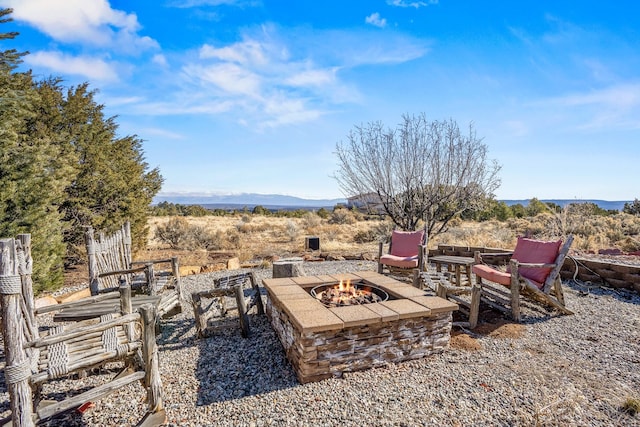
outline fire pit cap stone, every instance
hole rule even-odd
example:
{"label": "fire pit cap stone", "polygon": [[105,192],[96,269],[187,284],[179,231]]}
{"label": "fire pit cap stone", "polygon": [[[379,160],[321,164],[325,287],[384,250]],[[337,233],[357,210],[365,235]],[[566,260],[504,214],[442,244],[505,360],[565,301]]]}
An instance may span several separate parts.
{"label": "fire pit cap stone", "polygon": [[379,303],[374,304],[370,304],[366,305],[367,309],[368,309],[376,313],[380,316],[382,322],[386,322],[395,321],[399,319],[398,313],[383,305]]}
{"label": "fire pit cap stone", "polygon": [[445,299],[433,296],[420,296],[410,298],[411,301],[413,301],[430,309],[432,315],[458,310],[458,304]]}
{"label": "fire pit cap stone", "polygon": [[328,309],[344,322],[344,327],[349,327],[366,325],[381,322],[382,320],[381,316],[377,313],[369,309],[369,306],[376,304],[369,304],[365,305],[355,305],[331,308]]}
{"label": "fire pit cap stone", "polygon": [[406,299],[398,299],[396,300],[390,300],[380,303],[381,304],[397,313],[398,313],[399,319],[415,318],[424,317],[429,317],[431,314],[431,310],[424,306],[413,301]]}
{"label": "fire pit cap stone", "polygon": [[410,285],[402,284],[395,286],[387,286],[383,287],[387,290],[387,292],[397,298],[406,298],[411,299],[409,298],[424,296],[426,295],[425,291]]}

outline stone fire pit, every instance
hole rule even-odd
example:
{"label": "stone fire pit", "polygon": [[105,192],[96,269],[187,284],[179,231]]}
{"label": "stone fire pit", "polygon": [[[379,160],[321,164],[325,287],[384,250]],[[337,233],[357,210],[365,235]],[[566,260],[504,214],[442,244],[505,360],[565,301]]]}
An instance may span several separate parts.
{"label": "stone fire pit", "polygon": [[[288,359],[294,367],[299,381],[304,383],[342,376],[342,373],[381,366],[389,362],[397,362],[420,358],[443,351],[449,344],[452,321],[452,312],[458,308],[456,304],[438,297],[426,296],[424,291],[371,271],[363,271],[349,274],[263,279],[263,284],[267,292],[266,313],[284,348]],[[336,283],[341,280],[362,282],[381,288],[390,295],[387,301],[368,304],[333,307],[328,308],[309,293],[312,288],[321,284]]]}

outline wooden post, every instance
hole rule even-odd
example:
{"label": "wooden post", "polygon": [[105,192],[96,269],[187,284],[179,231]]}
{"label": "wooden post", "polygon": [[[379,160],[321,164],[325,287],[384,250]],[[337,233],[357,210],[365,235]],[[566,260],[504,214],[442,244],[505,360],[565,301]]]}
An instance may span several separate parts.
{"label": "wooden post", "polygon": [[22,286],[18,272],[16,259],[17,255],[14,239],[0,239],[0,301],[2,312],[2,329],[4,341],[5,363],[5,379],[10,399],[10,403],[12,422],[13,426],[34,426],[33,418],[32,393],[29,383],[30,369],[29,359],[24,348],[23,323],[23,314],[21,306]]}
{"label": "wooden post", "polygon": [[379,274],[383,274],[384,265],[380,262],[381,255],[382,257],[383,247],[384,243],[381,241],[380,243],[379,241],[378,260],[378,272]]}
{"label": "wooden post", "polygon": [[[119,294],[120,292],[120,309],[122,315],[131,314],[132,312],[131,285],[126,282],[123,276],[120,279]],[[131,322],[126,325],[126,331],[129,341],[133,342],[135,339],[134,325]]]}
{"label": "wooden post", "polygon": [[87,251],[88,260],[89,280],[89,286],[91,295],[99,295],[99,287],[98,274],[99,276],[98,265],[96,255],[96,245],[94,237],[94,232],[93,228],[89,226],[85,232],[85,240]]}
{"label": "wooden post", "polygon": [[241,326],[241,333],[242,337],[247,338],[249,335],[249,321],[246,311],[247,313],[246,305],[244,297],[244,291],[242,282],[234,287],[234,291],[238,310],[240,326]]}
{"label": "wooden post", "polygon": [[511,259],[510,261],[511,281],[510,285],[511,295],[511,309],[513,317],[516,322],[520,322],[521,318],[520,309],[520,284],[518,270],[519,264],[517,260]]}
{"label": "wooden post", "polygon": [[131,251],[132,241],[131,235],[130,222],[127,220],[123,226],[123,230],[124,236],[123,235],[124,253],[124,259],[126,267],[124,268],[130,268],[132,261],[132,255]]}
{"label": "wooden post", "polygon": [[156,316],[156,310],[154,306],[150,304],[145,304],[139,308],[143,325],[143,355],[145,371],[145,386],[147,390],[147,394],[148,412],[153,413],[158,412],[163,410],[162,392],[162,384],[159,371],[159,365],[155,334]]}
{"label": "wooden post", "polygon": [[157,295],[158,293],[157,284],[155,276],[154,267],[153,263],[146,263],[145,266],[146,268],[144,272],[146,281],[148,286],[150,295]]}
{"label": "wooden post", "polygon": [[172,257],[171,260],[172,273],[175,278],[175,286],[178,296],[179,302],[181,305],[182,297],[182,291],[181,287],[180,278],[179,264],[178,257]]}
{"label": "wooden post", "polygon": [[474,329],[477,325],[479,314],[479,308],[481,297],[481,286],[477,284],[472,284],[471,297],[471,301],[469,311],[469,328]]}

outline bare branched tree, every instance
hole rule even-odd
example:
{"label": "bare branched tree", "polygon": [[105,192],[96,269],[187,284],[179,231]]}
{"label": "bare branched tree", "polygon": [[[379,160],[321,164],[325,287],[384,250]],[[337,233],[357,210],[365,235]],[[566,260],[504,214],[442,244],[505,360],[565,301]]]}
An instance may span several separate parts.
{"label": "bare branched tree", "polygon": [[463,211],[482,208],[487,199],[493,198],[493,191],[499,187],[500,181],[498,175],[500,168],[496,161],[487,159],[487,146],[476,135],[471,124],[468,135],[463,135],[454,121],[430,121],[423,114],[416,116],[403,115],[403,121],[394,129],[385,129],[382,123],[376,122],[356,127],[347,135],[347,141],[336,144],[339,167],[336,177],[342,190],[348,197],[361,195],[376,194],[385,211],[400,229],[415,230],[422,219],[430,236],[446,231],[448,222]]}

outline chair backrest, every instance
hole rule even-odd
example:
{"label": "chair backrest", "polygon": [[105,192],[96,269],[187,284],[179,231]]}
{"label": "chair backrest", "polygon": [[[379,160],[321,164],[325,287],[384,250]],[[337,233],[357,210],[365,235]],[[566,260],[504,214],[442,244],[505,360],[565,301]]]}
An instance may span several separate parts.
{"label": "chair backrest", "polygon": [[562,240],[552,241],[543,241],[519,237],[513,253],[512,258],[521,263],[535,263],[554,264],[554,267],[544,268],[535,268],[519,267],[519,273],[520,275],[540,285],[541,289],[545,292],[549,291],[553,282],[558,275],[573,239],[573,236],[569,236],[563,245]]}
{"label": "chair backrest", "polygon": [[92,227],[87,227],[85,234],[85,241],[88,259],[89,277],[89,283],[92,295],[97,295],[101,289],[108,288],[117,288],[119,284],[119,276],[111,276],[99,277],[100,274],[108,272],[124,270],[131,268],[132,259],[131,250],[131,241],[130,223],[127,221],[119,230],[107,236],[101,232],[96,240],[94,231]]}
{"label": "chair backrest", "polygon": [[404,231],[394,230],[392,233],[389,252],[391,255],[404,257],[417,256],[419,253],[419,246],[425,244],[425,230],[411,231]]}

